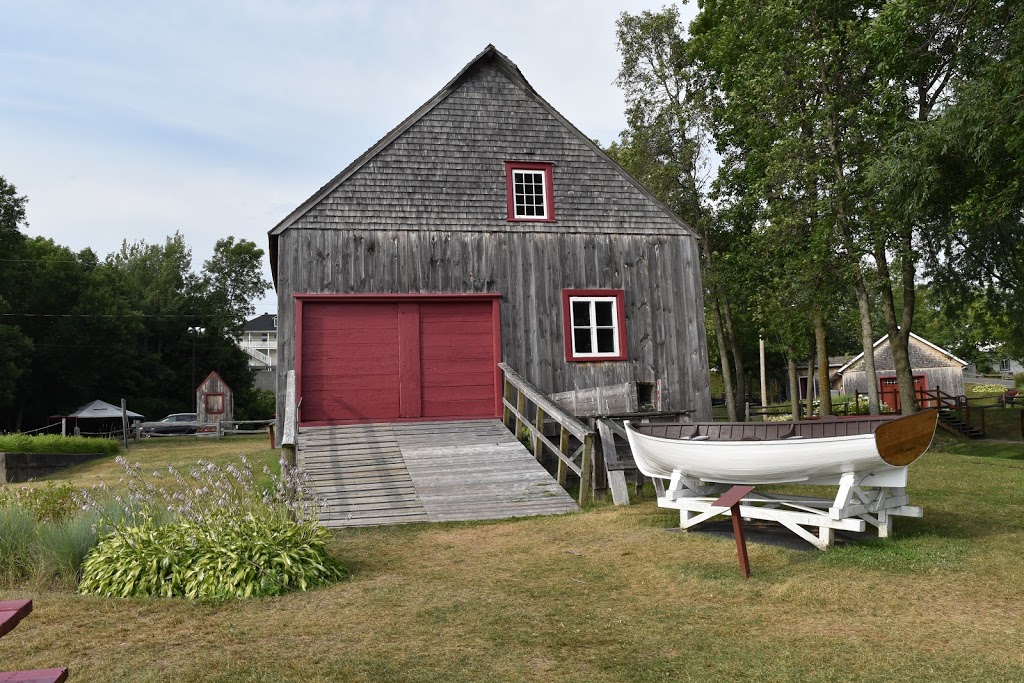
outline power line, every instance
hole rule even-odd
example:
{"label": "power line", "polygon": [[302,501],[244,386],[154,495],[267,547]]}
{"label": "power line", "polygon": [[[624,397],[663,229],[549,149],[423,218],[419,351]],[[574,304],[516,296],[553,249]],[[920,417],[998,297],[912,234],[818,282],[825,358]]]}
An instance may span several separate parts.
{"label": "power line", "polygon": [[214,317],[203,314],[156,314],[134,313],[108,314],[93,313],[87,314],[53,314],[31,313],[2,313],[0,317],[19,317],[42,318],[125,318],[129,317],[142,318],[156,318],[160,317],[169,318],[204,318],[208,319]]}

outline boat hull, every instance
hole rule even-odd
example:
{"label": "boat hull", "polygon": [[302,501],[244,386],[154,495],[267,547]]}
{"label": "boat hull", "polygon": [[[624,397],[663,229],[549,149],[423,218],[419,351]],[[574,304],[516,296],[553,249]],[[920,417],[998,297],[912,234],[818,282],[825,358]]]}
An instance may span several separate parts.
{"label": "boat hull", "polygon": [[882,458],[875,432],[823,438],[795,438],[755,441],[726,441],[666,438],[642,433],[629,424],[626,430],[636,466],[647,476],[668,479],[675,473],[701,481],[728,484],[769,484],[793,482],[823,484],[837,483],[843,475],[854,474],[862,485],[889,486],[906,486],[906,465],[921,455],[930,445],[936,417],[933,410],[927,413],[891,421],[876,431],[884,435],[883,451],[895,435],[914,434],[903,439],[903,456],[894,465]]}

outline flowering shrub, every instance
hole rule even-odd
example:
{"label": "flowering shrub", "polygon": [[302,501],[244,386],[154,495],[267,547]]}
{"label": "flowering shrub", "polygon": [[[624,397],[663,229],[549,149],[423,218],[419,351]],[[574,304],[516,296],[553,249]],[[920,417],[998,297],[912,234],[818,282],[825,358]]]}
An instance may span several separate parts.
{"label": "flowering shrub", "polygon": [[1006,392],[1007,387],[995,384],[983,384],[965,383],[965,391],[971,396],[976,397],[1001,395]]}
{"label": "flowering shrub", "polygon": [[209,599],[276,595],[291,589],[305,590],[345,577],[345,569],[326,552],[327,531],[318,525],[320,503],[302,471],[282,464],[282,474],[262,470],[271,486],[259,486],[248,461],[242,456],[241,465],[220,466],[202,460],[185,474],[170,466],[166,475],[155,472],[147,478],[139,464],[132,465],[121,456],[116,460],[126,471],[118,491],[102,486],[81,493],[83,508],[101,510],[97,497],[113,499],[122,514],[120,521],[109,525],[109,531],[85,560],[79,592],[113,596],[174,596]]}
{"label": "flowering shrub", "polygon": [[58,485],[48,481],[44,486],[37,486],[33,487],[25,486],[0,488],[0,507],[18,506],[30,513],[40,522],[60,522],[72,515],[77,509],[74,498],[75,488],[70,484],[65,483]]}

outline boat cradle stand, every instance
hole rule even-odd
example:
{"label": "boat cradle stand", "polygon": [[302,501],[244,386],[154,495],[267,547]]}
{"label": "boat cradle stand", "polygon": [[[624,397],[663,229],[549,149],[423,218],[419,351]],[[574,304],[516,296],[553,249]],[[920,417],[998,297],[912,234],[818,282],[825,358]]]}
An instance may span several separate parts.
{"label": "boat cradle stand", "polygon": [[[836,530],[863,532],[869,524],[877,529],[878,537],[885,538],[891,534],[894,516],[923,517],[923,508],[908,505],[909,499],[904,487],[870,487],[857,485],[858,475],[843,474],[839,481],[839,489],[834,500],[803,496],[753,492],[741,500],[740,513],[744,520],[756,519],[778,522],[820,550],[826,550],[834,544]],[[729,513],[729,508],[718,507],[711,504],[733,484],[707,484],[674,471],[666,489],[661,479],[654,479],[659,507],[680,509],[680,529],[690,529],[721,514]],[[817,535],[807,529],[818,529]]]}

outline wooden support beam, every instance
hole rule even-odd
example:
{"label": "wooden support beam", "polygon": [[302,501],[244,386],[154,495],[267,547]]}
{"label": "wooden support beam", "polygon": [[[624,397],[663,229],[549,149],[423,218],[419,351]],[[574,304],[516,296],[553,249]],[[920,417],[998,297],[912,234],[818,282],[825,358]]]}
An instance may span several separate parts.
{"label": "wooden support beam", "polygon": [[584,440],[581,465],[580,486],[578,500],[580,506],[583,507],[592,500],[592,479],[593,449],[594,437],[592,433],[586,436]]}
{"label": "wooden support beam", "polygon": [[[569,456],[570,443],[569,439],[570,435],[569,431],[563,426],[560,431],[560,439],[559,450],[567,459]],[[567,479],[567,465],[564,458],[559,458],[557,473],[557,481],[560,486],[565,487]]]}
{"label": "wooden support beam", "polygon": [[515,429],[514,433],[517,439],[520,438],[524,423],[523,417],[526,411],[526,395],[522,389],[523,388],[518,388],[518,393],[516,407],[516,416]]}
{"label": "wooden support beam", "polygon": [[542,441],[545,417],[543,409],[539,407],[537,409],[536,423],[533,430],[533,452],[534,456],[538,462],[542,462],[543,450],[543,441]]}
{"label": "wooden support beam", "polygon": [[502,419],[503,423],[507,428],[511,429],[510,420],[511,416],[508,404],[511,402],[512,390],[512,386],[508,378],[504,376],[503,381],[503,408]]}

